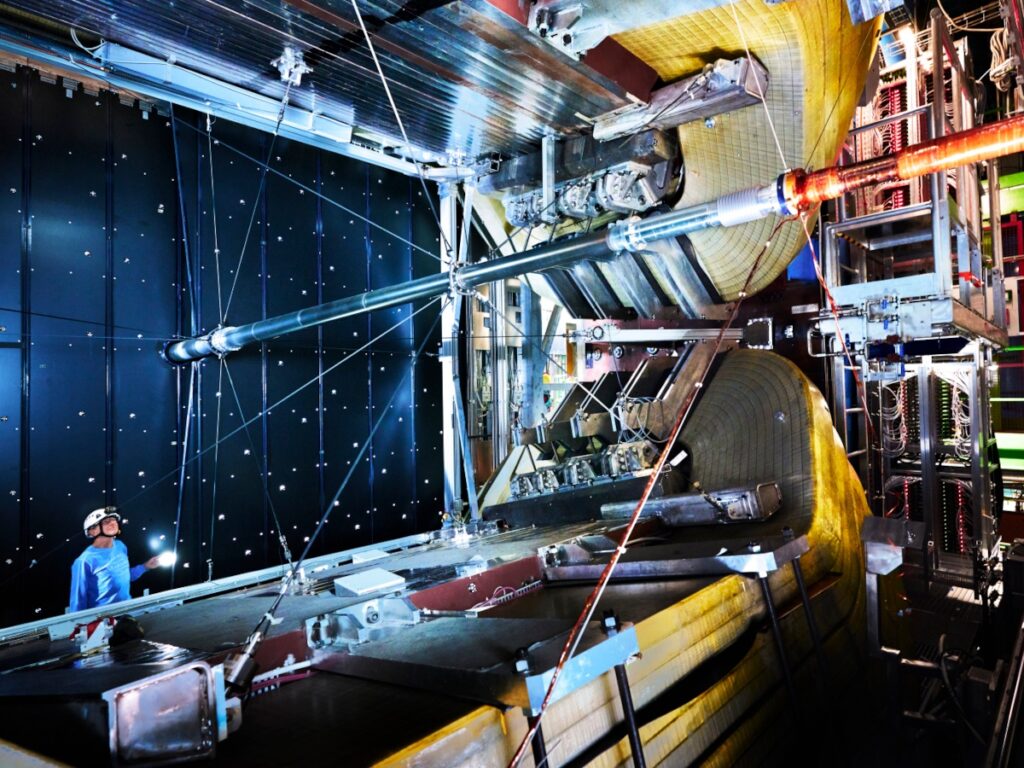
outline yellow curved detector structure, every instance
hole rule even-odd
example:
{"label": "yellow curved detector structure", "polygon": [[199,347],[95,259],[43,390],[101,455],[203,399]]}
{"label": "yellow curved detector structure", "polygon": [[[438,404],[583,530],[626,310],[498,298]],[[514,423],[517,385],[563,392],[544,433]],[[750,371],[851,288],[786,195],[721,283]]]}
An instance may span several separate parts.
{"label": "yellow curved detector structure", "polygon": [[[710,58],[742,56],[748,51],[768,68],[770,81],[765,105],[756,105],[716,117],[713,129],[695,121],[679,128],[680,143],[686,165],[684,193],[678,207],[705,202],[735,191],[769,182],[786,168],[815,168],[832,164],[849,127],[875,50],[881,20],[853,26],[844,0],[805,0],[769,5],[762,0],[741,0],[618,35],[615,39],[648,65],[667,83],[701,69]],[[757,255],[778,220],[773,217],[759,222],[692,234],[691,239],[701,264],[722,297],[731,301],[741,289]],[[753,280],[751,292],[760,291],[778,277],[807,240],[800,222],[786,223],[774,238]]]}
{"label": "yellow curved detector structure", "polygon": [[[695,453],[694,472],[717,481],[716,473],[741,472],[776,478],[792,495],[781,515],[807,533],[812,548],[801,561],[828,659],[831,685],[849,679],[863,653],[863,572],[859,528],[868,511],[862,489],[834,429],[823,398],[791,362],[771,353],[742,350],[727,354],[683,434]],[[697,697],[641,727],[647,765],[685,766],[701,758],[713,765],[731,765],[750,749],[769,753],[789,711],[771,635],[762,631],[743,658]],[[640,708],[736,641],[766,616],[758,582],[735,574],[722,579],[636,624],[642,656],[627,667],[636,706]],[[523,713],[483,706],[383,761],[381,766],[505,766],[527,729]],[[544,733],[553,765],[561,764],[580,753],[622,720],[614,679],[610,673],[553,704],[544,718]],[[812,703],[817,695],[813,677],[818,674],[806,621],[799,605],[792,570],[786,567],[769,577],[797,685]],[[603,767],[631,765],[625,738],[589,764]],[[720,527],[708,535],[722,536]]]}

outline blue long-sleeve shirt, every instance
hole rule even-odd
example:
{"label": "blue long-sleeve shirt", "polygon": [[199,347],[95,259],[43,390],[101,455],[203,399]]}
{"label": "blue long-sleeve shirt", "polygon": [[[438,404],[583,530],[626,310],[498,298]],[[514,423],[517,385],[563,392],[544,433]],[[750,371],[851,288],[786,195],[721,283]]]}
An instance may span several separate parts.
{"label": "blue long-sleeve shirt", "polygon": [[126,545],[119,540],[115,539],[111,548],[87,547],[72,565],[72,579],[69,607],[72,612],[110,604],[130,599],[130,583],[139,578],[146,570],[146,566],[142,564],[130,568]]}

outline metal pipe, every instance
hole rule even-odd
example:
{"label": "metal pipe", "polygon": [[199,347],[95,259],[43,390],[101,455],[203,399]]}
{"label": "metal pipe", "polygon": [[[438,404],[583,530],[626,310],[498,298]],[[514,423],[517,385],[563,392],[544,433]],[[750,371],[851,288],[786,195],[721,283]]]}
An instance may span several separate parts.
{"label": "metal pipe", "polygon": [[866,244],[869,251],[873,251],[892,248],[926,242],[930,242],[933,236],[930,230],[919,230],[906,233],[900,233],[880,236],[867,240]]}
{"label": "metal pipe", "polygon": [[552,134],[547,134],[542,139],[542,195],[540,216],[542,221],[553,224],[558,222],[560,215],[555,206],[555,175],[557,140],[556,136]]}
{"label": "metal pipe", "polygon": [[165,355],[169,361],[177,363],[187,362],[213,355],[223,355],[240,349],[246,345],[324,323],[447,293],[454,282],[456,289],[465,290],[489,282],[494,282],[518,275],[566,265],[584,259],[608,256],[604,234],[594,234],[563,243],[554,243],[525,253],[464,266],[452,274],[440,273],[381,288],[240,326],[219,328],[203,336],[173,341],[166,346]]}
{"label": "metal pipe", "polygon": [[888,157],[807,173],[799,169],[783,173],[772,183],[726,195],[714,201],[642,219],[633,218],[613,223],[605,233],[596,233],[535,248],[528,252],[462,266],[451,273],[432,275],[237,327],[219,328],[202,337],[171,341],[163,351],[170,362],[187,362],[235,351],[252,342],[261,341],[326,322],[460,290],[529,273],[564,267],[583,260],[606,258],[621,251],[642,252],[651,242],[717,226],[727,227],[758,220],[771,215],[789,215],[870,184],[899,179],[907,179],[1024,150],[1024,114],[1005,120],[925,142]]}

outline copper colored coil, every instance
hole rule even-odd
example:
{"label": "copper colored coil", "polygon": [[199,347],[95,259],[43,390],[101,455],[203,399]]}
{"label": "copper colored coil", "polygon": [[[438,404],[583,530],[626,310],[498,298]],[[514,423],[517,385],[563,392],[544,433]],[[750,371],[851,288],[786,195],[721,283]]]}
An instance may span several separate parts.
{"label": "copper colored coil", "polygon": [[891,156],[871,160],[848,166],[833,167],[810,173],[797,180],[795,202],[797,208],[802,209],[840,196],[851,190],[897,178],[896,158]]}
{"label": "copper colored coil", "polygon": [[898,157],[898,178],[909,179],[949,168],[953,168],[1024,151],[1024,114],[994,123],[977,127],[957,134],[929,141],[905,150]]}
{"label": "copper colored coil", "polygon": [[792,191],[789,201],[792,208],[802,210],[862,187],[898,179],[905,180],[948,169],[1024,151],[1024,114],[1015,117],[923,143],[893,155],[846,166],[828,168],[810,173],[795,171],[790,174],[793,178]]}

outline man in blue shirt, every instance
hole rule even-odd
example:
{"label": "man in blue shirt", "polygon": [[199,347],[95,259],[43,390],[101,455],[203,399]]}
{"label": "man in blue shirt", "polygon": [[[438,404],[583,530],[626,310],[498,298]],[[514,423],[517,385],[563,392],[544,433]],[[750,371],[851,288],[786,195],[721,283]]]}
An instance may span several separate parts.
{"label": "man in blue shirt", "polygon": [[130,568],[126,545],[116,538],[120,532],[120,517],[115,507],[105,507],[93,511],[85,519],[83,526],[84,534],[93,541],[73,563],[70,602],[70,611],[74,612],[131,599],[129,585],[147,571],[158,566],[158,558],[154,557],[142,564]]}

